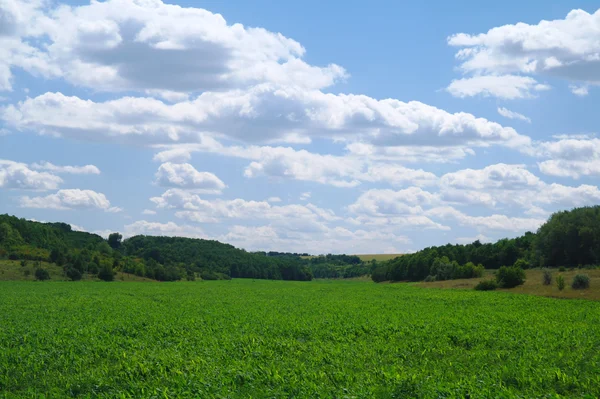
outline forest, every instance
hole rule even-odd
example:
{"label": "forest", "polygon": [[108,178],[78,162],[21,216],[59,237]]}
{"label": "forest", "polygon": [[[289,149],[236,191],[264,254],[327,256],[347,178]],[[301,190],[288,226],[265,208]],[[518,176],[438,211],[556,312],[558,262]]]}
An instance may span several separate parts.
{"label": "forest", "polygon": [[582,267],[600,264],[600,206],[578,208],[568,211],[561,211],[553,214],[546,223],[541,226],[536,233],[528,232],[517,238],[500,240],[494,243],[482,243],[478,241],[465,245],[447,245],[435,247],[429,247],[415,253],[401,256],[379,265],[373,270],[372,279],[377,282],[384,281],[401,281],[440,280],[459,278],[477,277],[481,269],[498,269],[502,266],[515,266],[524,269],[535,267]]}
{"label": "forest", "polygon": [[[206,280],[241,278],[308,281],[314,278],[347,278],[370,274],[376,263],[364,263],[357,256],[336,255],[309,256],[308,253],[250,252],[217,241],[176,237],[135,236],[124,240],[120,233],[112,233],[106,240],[97,235],[73,230],[68,223],[41,223],[0,214],[0,259],[29,261],[50,262],[63,267],[65,276],[73,280],[78,280],[85,274],[95,275],[104,280],[112,280],[115,272],[119,271],[161,281],[192,280],[199,278]],[[42,280],[44,275],[40,270]]]}
{"label": "forest", "polygon": [[61,266],[69,279],[77,280],[86,274],[96,275],[103,280],[112,280],[115,270],[161,281],[192,280],[199,278],[206,280],[241,278],[306,281],[316,278],[349,278],[370,275],[373,281],[428,281],[480,277],[485,269],[498,269],[503,266],[514,266],[524,269],[535,267],[573,267],[600,264],[600,206],[593,206],[554,213],[535,233],[529,231],[520,237],[500,240],[494,243],[483,243],[476,241],[470,244],[430,247],[386,261],[363,261],[356,255],[329,255],[309,256],[309,247],[305,253],[265,252],[249,252],[217,241],[177,237],[134,236],[123,240],[122,234],[114,232],[106,240],[94,234],[72,230],[71,225],[64,223],[41,223],[0,214],[0,259],[48,262]]}

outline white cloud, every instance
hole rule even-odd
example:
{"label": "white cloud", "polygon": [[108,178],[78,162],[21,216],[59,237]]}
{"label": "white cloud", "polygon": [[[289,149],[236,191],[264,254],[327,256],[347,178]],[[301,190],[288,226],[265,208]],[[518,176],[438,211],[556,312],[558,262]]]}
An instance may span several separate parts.
{"label": "white cloud", "polygon": [[[498,75],[516,74],[564,78],[569,81],[591,84],[600,84],[600,10],[590,14],[582,10],[572,10],[565,18],[549,21],[542,20],[536,25],[521,23],[492,28],[488,32],[474,35],[459,33],[448,38],[448,44],[460,48],[456,55],[463,73],[475,75],[475,79],[486,79],[491,75],[493,80]],[[489,93],[506,98],[517,98],[523,96],[502,96],[503,92]],[[518,76],[525,79],[534,79],[526,76]],[[584,94],[581,89],[578,94]]]}
{"label": "white cloud", "polygon": [[530,98],[536,97],[534,92],[543,91],[551,88],[547,85],[538,83],[535,79],[529,77],[512,75],[487,75],[453,80],[446,90],[454,96],[461,98],[470,97],[478,95],[488,96],[492,96],[505,99]]}
{"label": "white cloud", "polygon": [[6,160],[0,160],[0,188],[27,190],[52,190],[57,188],[63,181],[61,178],[50,173],[44,172],[40,172],[30,169],[27,164]]}
{"label": "white cloud", "polygon": [[473,237],[460,237],[455,240],[458,244],[470,244],[476,241],[480,241],[482,243],[488,243],[492,241],[490,238],[482,234],[479,234]]}
{"label": "white cloud", "polygon": [[170,187],[193,190],[201,193],[220,194],[226,186],[217,176],[209,172],[199,172],[191,165],[186,163],[182,164],[176,164],[168,162],[161,165],[156,174],[156,183],[164,187]]}
{"label": "white cloud", "polygon": [[497,112],[501,115],[507,118],[511,119],[515,119],[522,120],[526,122],[531,123],[531,119],[519,113],[515,112],[503,107],[498,107]]}
{"label": "white cloud", "polygon": [[539,155],[548,159],[539,163],[538,165],[541,172],[548,175],[563,177],[569,177],[577,179],[583,176],[600,176],[600,139],[594,138],[586,138],[587,136],[572,136],[551,142],[544,142],[539,144]]}
{"label": "white cloud", "polygon": [[305,192],[300,195],[300,200],[306,201],[310,199],[311,195],[311,192]]}
{"label": "white cloud", "polygon": [[45,170],[56,173],[79,174],[101,174],[100,170],[94,165],[77,166],[58,166],[53,164],[49,162],[39,162],[31,165],[31,168],[37,170]]}
{"label": "white cloud", "polygon": [[153,210],[148,209],[144,209],[142,212],[143,215],[155,215],[157,212]]}
{"label": "white cloud", "polygon": [[517,233],[522,233],[528,231],[536,231],[538,227],[546,221],[545,219],[530,218],[512,217],[500,214],[495,214],[488,216],[470,216],[451,207],[447,206],[429,209],[425,213],[426,216],[447,220],[451,220],[455,221],[461,225],[475,228],[481,231],[509,231]]}
{"label": "white cloud", "polygon": [[269,197],[267,200],[267,202],[271,203],[275,203],[282,202],[281,198],[277,197]]}
{"label": "white cloud", "polygon": [[431,146],[463,148],[497,145],[518,149],[531,144],[530,138],[519,134],[512,128],[465,113],[452,113],[418,102],[403,102],[392,99],[379,100],[359,95],[332,94],[289,87],[285,88],[262,84],[244,91],[206,92],[192,101],[173,104],[166,104],[156,99],[127,97],[103,102],[95,102],[57,93],[47,93],[4,108],[1,112],[2,118],[17,129],[35,131],[39,133],[81,139],[106,140],[144,145],[190,143],[201,143],[203,139],[202,131],[210,131],[228,138],[250,142],[268,142],[292,133],[305,137],[317,137],[389,147],[408,146]]}
{"label": "white cloud", "polygon": [[584,85],[580,86],[574,85],[569,85],[569,87],[572,93],[578,96],[583,97],[587,96],[589,94],[588,87],[589,86]]}
{"label": "white cloud", "polygon": [[69,189],[65,189],[46,196],[32,197],[27,196],[21,197],[20,203],[21,207],[30,208],[64,210],[79,209],[97,209],[109,212],[118,212],[122,209],[115,207],[111,207],[111,204],[104,194],[91,190]]}
{"label": "white cloud", "polygon": [[[62,77],[71,84],[103,91],[141,91],[172,100],[181,100],[179,93],[219,90],[268,82],[279,84],[292,84],[309,88],[326,87],[347,76],[345,69],[333,64],[323,67],[312,66],[302,60],[305,50],[298,42],[261,28],[247,28],[240,24],[229,25],[222,16],[203,9],[166,4],[158,0],[140,1],[110,0],[72,7],[64,5],[54,8],[24,7],[25,2],[4,1],[0,6],[5,31],[9,31],[11,43],[2,46],[0,69],[0,88],[9,89],[12,78],[11,69],[15,67],[27,68],[33,73]],[[42,37],[46,40],[38,45],[36,40]]]}

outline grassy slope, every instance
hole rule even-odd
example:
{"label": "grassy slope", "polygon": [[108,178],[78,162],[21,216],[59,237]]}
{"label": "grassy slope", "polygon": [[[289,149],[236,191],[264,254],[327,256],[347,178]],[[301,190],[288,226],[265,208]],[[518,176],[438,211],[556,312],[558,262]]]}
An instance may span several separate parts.
{"label": "grassy slope", "polygon": [[598,336],[600,332],[600,307],[591,301],[561,301],[549,298],[488,292],[445,290],[424,290],[408,284],[378,284],[340,281],[294,282],[235,280],[227,281],[150,284],[128,283],[54,283],[0,282],[0,393],[4,398],[53,397],[191,398],[343,398],[463,397],[482,398],[543,397],[579,397],[600,395]]}
{"label": "grassy slope", "polygon": [[[0,260],[0,281],[16,281],[20,280],[31,281],[35,280],[34,274],[36,269],[35,264],[38,262],[28,261],[25,267],[21,266],[20,261]],[[51,263],[41,262],[42,267],[48,270],[52,281],[64,281],[69,279],[63,275],[63,270],[62,268]],[[115,276],[115,280],[120,281],[155,281],[143,277],[139,277],[132,274],[117,272]],[[86,275],[82,280],[99,281],[95,276]],[[29,276],[25,276],[25,271],[29,270]]]}
{"label": "grassy slope", "polygon": [[393,259],[402,255],[403,254],[359,254],[355,256],[357,256],[363,261],[369,261],[374,259],[378,261],[384,261],[388,260]]}
{"label": "grassy slope", "polygon": [[[515,293],[529,294],[559,298],[571,298],[600,300],[600,269],[585,270],[585,269],[561,272],[552,268],[553,280],[552,285],[547,286],[542,284],[543,278],[543,271],[540,269],[526,270],[526,281],[524,285],[516,287],[512,289],[501,289],[498,291],[505,291]],[[472,289],[479,281],[494,278],[493,271],[487,269],[484,278],[451,280],[426,283],[417,283],[416,285],[423,287],[434,288]],[[577,274],[587,274],[590,278],[590,288],[585,290],[573,290],[571,287],[572,278]],[[555,279],[558,275],[563,275],[566,285],[563,291],[558,290]]]}

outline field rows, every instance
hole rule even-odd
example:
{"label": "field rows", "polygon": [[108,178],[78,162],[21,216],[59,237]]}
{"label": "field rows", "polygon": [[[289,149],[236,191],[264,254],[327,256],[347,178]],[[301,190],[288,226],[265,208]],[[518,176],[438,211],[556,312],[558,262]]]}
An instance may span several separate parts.
{"label": "field rows", "polygon": [[454,397],[489,398],[529,397],[596,397],[600,396],[600,305],[591,301],[569,301],[508,293],[425,289],[405,284],[376,284],[365,282],[332,281],[296,282],[237,280],[229,281],[164,283],[30,282],[0,282],[0,398],[68,397],[131,398],[354,398]]}

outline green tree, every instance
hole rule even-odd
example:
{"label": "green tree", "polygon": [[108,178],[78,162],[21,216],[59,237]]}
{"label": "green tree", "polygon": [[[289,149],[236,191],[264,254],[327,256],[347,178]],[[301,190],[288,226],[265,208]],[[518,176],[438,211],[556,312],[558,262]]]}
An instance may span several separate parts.
{"label": "green tree", "polygon": [[111,248],[115,249],[115,250],[120,248],[122,244],[122,235],[119,233],[115,232],[110,234],[107,241]]}

